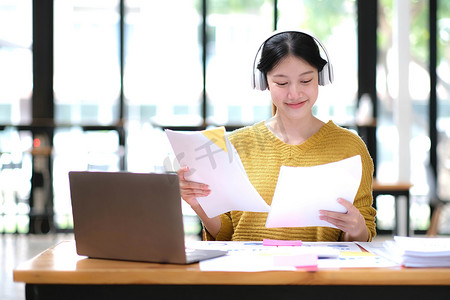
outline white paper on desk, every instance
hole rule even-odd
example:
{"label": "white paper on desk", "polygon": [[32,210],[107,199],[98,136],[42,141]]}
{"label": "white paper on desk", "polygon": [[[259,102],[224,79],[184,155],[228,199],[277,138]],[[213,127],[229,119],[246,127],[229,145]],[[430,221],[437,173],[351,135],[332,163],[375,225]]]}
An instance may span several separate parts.
{"label": "white paper on desk", "polygon": [[202,131],[188,132],[182,132],[165,130],[180,166],[188,166],[190,170],[189,174],[186,179],[206,184],[210,186],[211,194],[206,197],[202,197],[196,198],[209,218],[234,210],[258,212],[268,212],[271,208],[263,199],[250,182],[248,178],[237,151],[225,135],[225,130],[222,126],[214,129]]}
{"label": "white paper on desk", "polygon": [[342,198],[353,203],[355,197],[361,181],[362,172],[361,155],[357,155],[340,161],[311,167],[293,167],[281,166],[279,176],[271,205],[271,209],[266,222],[266,227],[270,228],[275,227],[298,227],[321,226],[337,228],[335,226],[325,221],[319,219],[319,210],[326,210],[346,213],[346,209],[342,205],[337,202],[337,198]]}
{"label": "white paper on desk", "polygon": [[284,267],[275,264],[273,259],[277,256],[294,256],[310,253],[314,253],[319,257],[318,264],[319,269],[360,268],[375,268],[396,266],[396,264],[376,255],[371,256],[365,254],[357,244],[353,242],[304,242],[302,246],[263,246],[262,241],[186,241],[186,247],[192,249],[208,249],[228,251],[227,255],[213,259],[201,261],[199,264],[201,271],[221,271],[248,272],[282,270],[296,270],[296,268],[286,266]]}

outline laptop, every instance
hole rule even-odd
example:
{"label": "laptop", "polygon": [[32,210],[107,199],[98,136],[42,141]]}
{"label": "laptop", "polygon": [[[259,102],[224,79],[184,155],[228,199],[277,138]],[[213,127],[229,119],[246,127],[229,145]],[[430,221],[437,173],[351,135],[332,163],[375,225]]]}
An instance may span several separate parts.
{"label": "laptop", "polygon": [[167,174],[118,172],[106,172],[72,171],[69,176],[76,248],[79,255],[95,258],[164,263],[188,264],[215,257],[225,255],[227,251],[196,249],[186,249],[179,185],[177,174]]}

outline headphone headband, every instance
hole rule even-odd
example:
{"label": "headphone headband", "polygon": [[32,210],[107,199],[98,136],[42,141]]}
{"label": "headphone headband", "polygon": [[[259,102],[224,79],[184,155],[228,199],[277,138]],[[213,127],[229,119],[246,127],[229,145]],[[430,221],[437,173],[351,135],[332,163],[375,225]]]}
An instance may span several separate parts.
{"label": "headphone headband", "polygon": [[334,77],[333,68],[327,51],[325,47],[319,39],[312,34],[304,31],[296,30],[288,30],[286,31],[276,31],[271,34],[260,46],[255,56],[253,64],[252,85],[253,89],[261,90],[265,90],[268,86],[265,74],[264,74],[256,67],[259,63],[262,50],[266,42],[275,36],[284,33],[302,33],[306,35],[311,37],[315,42],[322,49],[325,54],[327,62],[319,73],[319,85],[325,85],[333,83]]}

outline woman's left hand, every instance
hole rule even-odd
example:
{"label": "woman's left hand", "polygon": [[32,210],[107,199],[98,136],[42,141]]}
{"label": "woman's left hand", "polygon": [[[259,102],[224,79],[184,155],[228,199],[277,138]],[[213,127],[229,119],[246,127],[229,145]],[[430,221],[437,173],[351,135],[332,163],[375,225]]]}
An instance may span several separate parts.
{"label": "woman's left hand", "polygon": [[345,199],[339,198],[338,203],[345,207],[348,211],[346,213],[342,213],[330,211],[322,210],[319,211],[319,218],[330,223],[334,225],[339,229],[345,232],[344,239],[348,241],[368,241],[369,235],[368,230],[366,226],[364,217],[361,214],[358,208],[357,208],[351,203]]}

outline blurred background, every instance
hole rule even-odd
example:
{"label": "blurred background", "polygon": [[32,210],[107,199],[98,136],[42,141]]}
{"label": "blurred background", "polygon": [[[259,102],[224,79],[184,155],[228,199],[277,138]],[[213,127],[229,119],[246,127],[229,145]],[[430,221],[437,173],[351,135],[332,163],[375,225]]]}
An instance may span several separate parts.
{"label": "blurred background", "polygon": [[[228,131],[271,117],[270,94],[252,90],[249,83],[256,49],[273,29],[306,29],[314,34],[326,45],[334,67],[335,83],[321,88],[314,113],[324,121],[331,120],[363,136],[375,162],[377,180],[388,182],[406,181],[411,183],[410,230],[414,233],[425,233],[429,228],[433,211],[438,207],[444,216],[449,209],[445,205],[450,199],[450,2],[443,0],[302,0],[163,0],[33,0],[0,0],[0,233],[70,233],[73,228],[67,172],[74,170],[160,172],[177,168],[173,154],[163,130],[167,128],[179,130],[196,130],[225,125]],[[381,195],[377,201],[377,227],[380,232],[392,232],[395,224],[395,198],[390,195]],[[186,234],[197,235],[201,228],[196,217],[184,206]],[[449,218],[440,218],[439,233],[450,233]]]}

